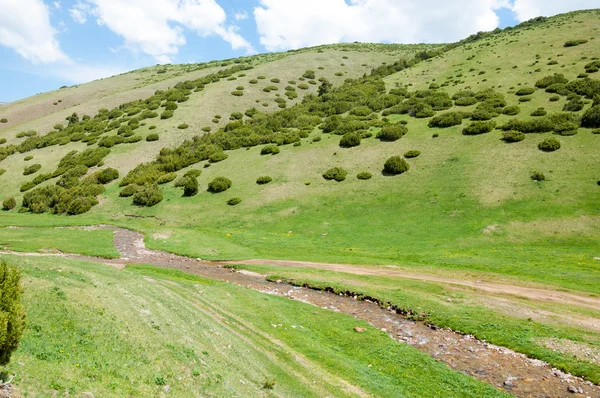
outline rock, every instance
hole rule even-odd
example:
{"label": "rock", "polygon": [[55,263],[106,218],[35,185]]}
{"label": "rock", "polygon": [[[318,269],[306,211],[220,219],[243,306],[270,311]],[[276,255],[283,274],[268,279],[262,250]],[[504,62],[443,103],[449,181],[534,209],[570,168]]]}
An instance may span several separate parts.
{"label": "rock", "polygon": [[360,333],[365,332],[366,330],[366,328],[356,327],[354,327],[354,331]]}
{"label": "rock", "polygon": [[170,385],[166,385],[164,386],[163,387],[163,391],[166,393],[164,394],[168,394],[170,390]]}
{"label": "rock", "polygon": [[578,392],[576,388],[574,386],[570,385],[567,387],[567,391],[570,393],[576,393]]}
{"label": "rock", "polygon": [[513,388],[514,386],[513,382],[510,380],[505,380],[503,383],[504,386],[509,388]]}

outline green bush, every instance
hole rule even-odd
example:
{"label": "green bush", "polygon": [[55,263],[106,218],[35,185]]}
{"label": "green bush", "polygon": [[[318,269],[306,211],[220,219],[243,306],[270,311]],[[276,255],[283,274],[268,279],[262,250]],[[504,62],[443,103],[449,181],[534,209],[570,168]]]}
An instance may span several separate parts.
{"label": "green bush", "polygon": [[148,184],[141,187],[134,193],[133,198],[133,204],[139,206],[144,206],[149,207],[153,206],[157,204],[163,200],[163,195],[162,191],[157,184]]}
{"label": "green bush", "polygon": [[273,181],[272,177],[268,176],[262,176],[258,178],[257,177],[256,183],[259,185],[264,185],[269,183]]}
{"label": "green bush", "polygon": [[384,166],[384,170],[383,170],[385,174],[396,175],[401,174],[409,170],[410,166],[402,157],[398,156],[392,156],[385,162]]}
{"label": "green bush", "polygon": [[251,84],[257,84],[258,82],[258,80],[254,79],[252,79],[248,82]]}
{"label": "green bush", "polygon": [[[599,133],[600,135],[600,129],[594,129],[593,131],[592,129],[592,134],[598,135]],[[0,176],[2,173],[2,169],[0,169]]]}
{"label": "green bush", "polygon": [[536,171],[535,171],[530,174],[530,178],[535,181],[543,181],[545,180],[545,176],[543,173]]}
{"label": "green bush", "polygon": [[593,128],[600,128],[600,105],[596,105],[589,108],[584,114],[581,121],[581,125],[584,127]]}
{"label": "green bush", "polygon": [[95,173],[93,175],[98,183],[102,184],[106,184],[111,182],[119,178],[119,171],[113,168],[107,168]]}
{"label": "green bush", "polygon": [[190,197],[195,195],[198,193],[199,185],[198,180],[196,177],[190,176],[185,177],[184,175],[184,179],[182,184],[184,189],[183,197]]}
{"label": "green bush", "polygon": [[134,184],[130,184],[132,185],[127,185],[119,194],[120,197],[130,197],[134,195],[139,189],[139,186],[138,186]]}
{"label": "green bush", "polygon": [[228,155],[225,153],[221,151],[215,151],[209,155],[209,161],[212,163],[217,163],[224,160],[228,158]]}
{"label": "green bush", "polygon": [[543,151],[546,152],[552,152],[557,150],[560,149],[561,145],[559,140],[558,139],[554,137],[550,137],[545,139],[538,144],[538,148]]}
{"label": "green bush", "polygon": [[263,155],[274,155],[280,153],[280,149],[275,145],[266,145],[266,146],[262,148],[260,154]]}
{"label": "green bush", "polygon": [[576,112],[580,111],[584,108],[585,104],[583,100],[580,96],[572,96],[565,104],[563,108],[563,111],[572,112]]}
{"label": "green bush", "polygon": [[280,79],[278,78],[272,78],[270,81],[273,83],[280,83]]}
{"label": "green bush", "polygon": [[520,96],[525,96],[533,94],[535,92],[535,88],[529,87],[524,87],[515,92],[515,95]]}
{"label": "green bush", "polygon": [[239,120],[243,119],[243,114],[240,112],[234,112],[230,115],[229,120]]}
{"label": "green bush", "polygon": [[594,73],[598,72],[599,69],[600,71],[600,61],[598,61],[596,60],[585,65],[585,69],[586,73]]}
{"label": "green bush", "polygon": [[418,157],[421,153],[420,151],[416,150],[408,150],[404,155],[405,158],[414,158]]}
{"label": "green bush", "polygon": [[323,178],[327,180],[336,180],[334,181],[340,182],[345,180],[347,175],[347,171],[340,167],[335,167],[328,170],[323,174]]}
{"label": "green bush", "polygon": [[277,91],[278,89],[278,87],[273,85],[268,85],[270,86],[266,86],[263,90],[263,91],[268,93],[272,91]]}
{"label": "green bush", "polygon": [[16,205],[16,201],[13,196],[8,198],[6,198],[3,202],[3,209],[4,211],[8,211],[14,209]]}
{"label": "green bush", "polygon": [[303,77],[306,79],[315,79],[315,72],[312,70],[306,70],[302,76]]}
{"label": "green bush", "polygon": [[223,192],[229,189],[232,185],[232,181],[228,179],[225,177],[218,177],[211,181],[208,185],[208,191],[214,193],[218,193]]}
{"label": "green bush", "polygon": [[456,106],[468,106],[476,104],[479,101],[474,97],[463,97],[456,99],[455,102],[454,102]]}
{"label": "green bush", "polygon": [[367,180],[371,179],[373,175],[371,173],[367,172],[362,172],[356,175],[359,180]]}
{"label": "green bush", "polygon": [[189,128],[189,125],[185,123],[178,125],[178,129],[185,129]]}
{"label": "green bush", "polygon": [[242,202],[242,199],[238,197],[236,197],[229,199],[227,202],[228,205],[233,206],[234,206]]}
{"label": "green bush", "polygon": [[511,106],[508,106],[503,109],[502,113],[506,115],[512,116],[516,115],[520,113],[520,107],[515,105]]}
{"label": "green bush", "polygon": [[200,176],[202,173],[202,171],[197,169],[190,169],[192,170],[188,170],[184,175],[184,177],[192,177],[196,178]]}
{"label": "green bush", "polygon": [[495,117],[499,115],[498,114],[487,109],[477,109],[471,113],[471,120],[478,121],[483,121],[490,120]]}
{"label": "green bush", "polygon": [[566,84],[568,83],[568,79],[562,74],[555,73],[554,75],[548,76],[545,77],[539,80],[535,83],[535,87],[545,89],[553,85],[558,84]]}
{"label": "green bush", "polygon": [[0,138],[0,145],[4,144],[8,141],[7,140],[6,138]]}
{"label": "green bush", "polygon": [[354,108],[350,110],[349,114],[352,115],[358,116],[365,117],[369,115],[374,112],[367,106],[360,106]]}
{"label": "green bush", "polygon": [[11,355],[17,348],[25,327],[25,323],[26,316],[25,309],[21,301],[22,290],[21,281],[21,275],[19,269],[15,266],[10,265],[4,260],[0,260],[0,291],[2,299],[0,301],[0,319],[2,319],[2,328],[0,334],[0,366],[6,366],[10,361]]}
{"label": "green bush", "polygon": [[556,102],[560,100],[560,97],[557,95],[552,95],[554,96],[550,96],[549,99],[550,102]]}
{"label": "green bush", "polygon": [[391,142],[396,141],[404,136],[408,131],[405,125],[399,124],[395,124],[397,125],[392,125],[383,127],[380,132],[377,133],[376,138],[381,139],[379,140],[384,141]]}
{"label": "green bush", "polygon": [[463,112],[445,112],[447,113],[440,114],[435,116],[429,121],[428,126],[432,128],[445,128],[462,124],[462,120],[467,115]]}
{"label": "green bush", "polygon": [[528,102],[532,100],[532,97],[528,96],[524,96],[519,98],[519,102]]}
{"label": "green bush", "polygon": [[7,118],[1,118],[0,121],[0,123],[6,123],[8,122]]}
{"label": "green bush", "polygon": [[160,140],[159,139],[159,135],[156,133],[151,133],[146,137],[146,141],[151,142]]}
{"label": "green bush", "polygon": [[[239,97],[244,95],[244,92],[240,90],[235,90],[230,93],[234,96],[238,96]],[[268,91],[265,87],[265,91],[266,91],[269,92],[270,90]]]}
{"label": "green bush", "polygon": [[6,169],[0,169],[0,176],[4,174],[6,171]]}
{"label": "green bush", "polygon": [[174,102],[170,101],[165,104],[165,110],[169,111],[173,111],[177,109],[178,107],[178,105]]}
{"label": "green bush", "polygon": [[359,146],[361,142],[361,134],[356,132],[352,132],[344,134],[340,141],[339,146],[343,148],[349,148]]}
{"label": "green bush", "polygon": [[570,40],[566,42],[565,41],[564,47],[572,47],[587,43],[588,41],[589,40],[582,39],[579,39],[575,40]]}
{"label": "green bush", "polygon": [[39,164],[34,164],[32,165],[24,168],[23,176],[24,175],[30,175],[35,173],[41,169],[41,165]]}
{"label": "green bush", "polygon": [[546,110],[542,107],[540,107],[533,111],[530,115],[536,117],[542,116],[546,116],[547,114]]}
{"label": "green bush", "polygon": [[305,83],[301,83],[297,85],[299,89],[305,90],[309,89],[309,85]]}
{"label": "green bush", "polygon": [[465,127],[462,132],[463,135],[477,135],[487,133],[491,131],[496,127],[496,123],[493,121],[475,121]]}
{"label": "green bush", "polygon": [[511,143],[523,141],[525,138],[525,134],[521,132],[513,130],[505,132],[503,134],[502,140],[507,143]]}
{"label": "green bush", "polygon": [[161,175],[157,180],[157,184],[162,185],[171,182],[177,178],[177,174],[175,172],[172,172]]}
{"label": "green bush", "polygon": [[163,119],[168,119],[172,117],[173,117],[173,111],[169,110],[165,110],[165,111],[161,113],[160,118]]}
{"label": "green bush", "polygon": [[553,130],[557,133],[564,136],[568,136],[575,135],[577,132],[579,125],[571,121],[566,121],[564,122],[558,123],[555,125]]}

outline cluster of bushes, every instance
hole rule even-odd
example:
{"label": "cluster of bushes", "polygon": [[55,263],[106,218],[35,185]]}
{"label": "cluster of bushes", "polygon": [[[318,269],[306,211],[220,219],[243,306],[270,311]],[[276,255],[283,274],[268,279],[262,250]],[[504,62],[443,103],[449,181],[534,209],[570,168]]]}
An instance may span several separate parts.
{"label": "cluster of bushes", "polygon": [[583,127],[594,128],[600,128],[600,103],[594,105],[587,110],[584,114],[581,120],[581,124]]}
{"label": "cluster of bushes", "polygon": [[545,89],[549,87],[557,84],[561,84],[565,85],[568,83],[568,79],[562,74],[555,73],[554,75],[547,76],[535,82],[535,87]]}
{"label": "cluster of bushes", "polygon": [[263,155],[274,155],[280,153],[280,149],[275,145],[267,145],[261,149],[260,154]]}
{"label": "cluster of bushes", "polygon": [[586,73],[594,73],[600,70],[600,61],[596,60],[589,63],[584,66]]}
{"label": "cluster of bushes", "polygon": [[338,182],[344,181],[346,179],[347,175],[347,171],[340,167],[335,167],[328,170],[323,174],[323,178],[327,180],[334,180]]}
{"label": "cluster of bushes", "polygon": [[34,164],[32,165],[24,168],[23,176],[24,175],[30,175],[35,173],[41,169],[41,165],[39,164]]}

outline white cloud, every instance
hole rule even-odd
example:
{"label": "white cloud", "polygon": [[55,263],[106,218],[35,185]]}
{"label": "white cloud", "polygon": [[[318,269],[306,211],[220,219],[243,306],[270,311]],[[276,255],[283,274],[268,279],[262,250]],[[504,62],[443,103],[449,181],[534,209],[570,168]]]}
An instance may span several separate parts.
{"label": "white cloud", "polygon": [[597,0],[571,0],[567,1],[561,0],[514,0],[511,8],[515,12],[516,16],[519,21],[525,21],[538,16],[550,16],[575,10],[599,8],[600,4]]}
{"label": "white cloud", "polygon": [[77,1],[77,2],[73,7],[69,9],[69,13],[72,19],[77,23],[81,24],[85,24],[87,20],[87,14],[89,11],[90,7],[86,4],[81,2],[82,1]]}
{"label": "white cloud", "polygon": [[185,28],[195,31],[199,35],[203,37],[215,35],[230,43],[233,49],[246,49],[249,53],[254,51],[250,43],[239,34],[236,27],[227,24],[227,17],[224,10],[213,0],[87,0],[86,5],[90,8],[84,10],[85,14],[96,16],[98,24],[105,26],[112,31],[125,39],[125,45],[132,50],[141,51],[152,56],[160,63],[170,62],[171,57],[178,53],[179,47],[185,45],[186,41],[184,33]]}
{"label": "white cloud", "polygon": [[59,10],[61,9],[61,3],[57,1],[54,1],[53,4],[54,7]]}
{"label": "white cloud", "polygon": [[68,57],[61,51],[55,29],[51,26],[49,16],[49,9],[42,0],[0,0],[0,44],[13,49],[23,57],[35,63],[48,63],[60,61],[67,61]]}
{"label": "white cloud", "polygon": [[59,65],[50,68],[45,72],[51,75],[60,77],[73,84],[77,84],[84,83],[103,78],[114,76],[131,70],[131,68],[126,68],[108,65],[91,65],[76,63],[71,63],[69,64]]}
{"label": "white cloud", "polygon": [[245,11],[240,11],[242,12],[237,12],[234,14],[234,18],[236,21],[245,20],[249,18],[248,13]]}

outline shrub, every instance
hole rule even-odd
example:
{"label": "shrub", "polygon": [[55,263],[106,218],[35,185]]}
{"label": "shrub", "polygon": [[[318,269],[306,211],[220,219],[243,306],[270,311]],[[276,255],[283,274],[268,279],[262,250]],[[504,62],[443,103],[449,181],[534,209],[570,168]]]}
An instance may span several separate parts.
{"label": "shrub", "polygon": [[151,142],[160,140],[159,139],[159,135],[156,133],[151,133],[146,137],[146,141]]}
{"label": "shrub", "polygon": [[585,105],[581,97],[577,96],[573,96],[570,100],[566,102],[563,108],[563,111],[573,112],[577,112],[583,109]]}
{"label": "shrub", "polygon": [[520,107],[515,105],[511,106],[508,106],[504,108],[502,112],[503,114],[512,116],[516,115],[520,113]]}
{"label": "shrub", "polygon": [[258,82],[258,80],[256,79],[253,79],[249,80],[249,83],[252,84],[257,84]]}
{"label": "shrub", "polygon": [[139,189],[139,186],[138,186],[134,184],[130,184],[132,185],[127,185],[119,194],[120,197],[130,197],[134,195]]}
{"label": "shrub", "polygon": [[335,167],[328,170],[323,174],[323,178],[327,180],[336,180],[334,181],[340,182],[345,180],[347,175],[347,171],[340,167]]}
{"label": "shrub", "polygon": [[579,126],[575,123],[571,121],[566,121],[558,123],[554,126],[554,131],[559,134],[565,136],[575,135]]}
{"label": "shrub", "polygon": [[[240,90],[235,90],[230,93],[234,96],[238,96],[239,97],[244,95],[244,92]],[[265,87],[265,91],[266,91],[269,92],[270,90],[268,91]]]}
{"label": "shrub", "polygon": [[208,185],[208,191],[214,193],[218,193],[223,192],[229,189],[232,185],[232,181],[228,179],[225,177],[218,177],[211,181]]}
{"label": "shrub", "polygon": [[177,175],[175,172],[172,172],[161,175],[157,180],[157,184],[162,185],[171,182],[176,179]]}
{"label": "shrub", "polygon": [[185,123],[181,124],[178,127],[178,129],[185,129],[189,128],[189,125]]}
{"label": "shrub", "polygon": [[312,70],[306,70],[302,76],[306,79],[315,79],[315,72]]}
{"label": "shrub", "polygon": [[190,169],[192,170],[188,170],[184,175],[184,177],[192,177],[196,178],[200,176],[202,173],[202,171],[197,169]]}
{"label": "shrub", "polygon": [[186,197],[190,197],[196,195],[198,192],[199,185],[198,180],[196,177],[190,176],[186,176],[188,177],[184,177],[182,185],[184,190],[183,196]]}
{"label": "shrub", "polygon": [[386,141],[391,142],[396,141],[404,136],[408,131],[408,130],[405,126],[401,124],[393,125],[383,127],[379,133],[375,136],[382,141]]}
{"label": "shrub", "polygon": [[163,200],[163,195],[162,191],[157,184],[148,184],[141,187],[134,193],[133,198],[133,204],[140,206],[145,206],[149,207],[153,206],[157,204]]}
{"label": "shrub", "polygon": [[496,127],[496,123],[493,121],[475,121],[470,124],[463,129],[462,134],[465,135],[475,135],[487,133],[491,131]]}
{"label": "shrub", "polygon": [[489,120],[497,116],[498,116],[498,114],[489,110],[490,109],[477,109],[471,113],[471,120],[475,120],[482,121]]}
{"label": "shrub", "polygon": [[280,79],[278,78],[272,78],[270,81],[273,83],[280,83]]}
{"label": "shrub", "polygon": [[19,269],[15,266],[10,265],[4,260],[0,260],[0,291],[2,294],[2,299],[0,302],[0,319],[2,319],[2,332],[0,335],[0,366],[4,366],[8,364],[13,351],[17,349],[25,326],[26,313],[21,301],[22,288],[21,285],[21,275]]}
{"label": "shrub", "polygon": [[26,156],[24,159],[24,161],[29,161],[33,159],[33,156]]}
{"label": "shrub", "polygon": [[513,130],[505,132],[503,134],[502,140],[507,143],[511,143],[523,141],[525,138],[525,134],[521,132]]}
{"label": "shrub", "polygon": [[558,84],[566,84],[568,83],[568,79],[562,74],[555,73],[554,75],[548,76],[545,77],[539,80],[535,83],[535,87],[545,89],[553,85]]}
{"label": "shrub", "polygon": [[530,115],[535,117],[544,116],[547,114],[546,110],[542,107],[540,107],[533,111]]}
{"label": "shrub", "polygon": [[532,100],[533,99],[529,96],[524,96],[519,98],[519,102],[528,102]]}
{"label": "shrub", "polygon": [[239,120],[243,119],[243,114],[240,112],[234,112],[230,115],[229,119],[232,120]]}
{"label": "shrub", "polygon": [[266,146],[262,148],[260,154],[263,155],[274,155],[280,153],[280,149],[275,145],[266,145]]}
{"label": "shrub", "polygon": [[176,110],[178,107],[178,105],[174,102],[170,101],[165,104],[165,110],[172,111]]}
{"label": "shrub", "polygon": [[297,85],[299,89],[305,90],[309,89],[309,85],[305,83],[301,83]]}
{"label": "shrub", "polygon": [[228,158],[228,155],[222,151],[218,151],[211,153],[209,156],[209,161],[212,163],[217,163],[224,160]]}
{"label": "shrub", "polygon": [[265,76],[261,75],[262,76],[258,76],[257,79],[261,80],[265,80],[267,78]]}
{"label": "shrub", "polygon": [[550,97],[549,96],[549,101],[552,102],[556,102],[560,100],[560,97],[558,95],[554,95]]}
{"label": "shrub", "polygon": [[543,151],[546,152],[552,152],[558,150],[561,146],[560,141],[556,138],[554,137],[550,137],[545,139],[538,144],[538,148]]}
{"label": "shrub", "polygon": [[233,206],[234,206],[242,202],[242,199],[238,197],[236,197],[229,199],[227,202],[228,205]]}
{"label": "shrub", "polygon": [[585,68],[586,73],[596,73],[599,69],[600,71],[600,61],[593,61],[593,62],[586,64],[584,68]]}
{"label": "shrub", "polygon": [[30,175],[35,173],[41,169],[41,165],[39,164],[34,164],[32,165],[24,168],[23,176],[24,175]]}
{"label": "shrub", "polygon": [[8,122],[7,118],[1,118],[0,121],[0,123],[6,123]]}
{"label": "shrub", "polygon": [[398,156],[393,156],[386,161],[384,165],[384,173],[388,174],[395,175],[401,174],[409,170],[410,166],[402,157]]}
{"label": "shrub", "polygon": [[572,47],[587,43],[588,41],[589,40],[582,39],[578,39],[576,40],[570,40],[564,43],[564,47]]}
{"label": "shrub", "polygon": [[360,106],[352,109],[351,109],[349,113],[352,115],[365,117],[366,116],[370,115],[373,111],[367,106]]}
{"label": "shrub", "polygon": [[520,96],[524,96],[533,94],[535,92],[535,88],[529,87],[524,87],[515,92],[515,95]]}
{"label": "shrub", "polygon": [[7,140],[6,138],[0,138],[0,145],[4,144],[8,141]]}
{"label": "shrub", "polygon": [[165,110],[165,111],[161,113],[160,118],[163,119],[168,119],[172,117],[173,117],[173,111],[169,110]]}
{"label": "shrub", "polygon": [[349,148],[359,146],[361,142],[361,134],[356,132],[345,133],[344,135],[341,139],[339,145],[340,147],[345,148]]}
{"label": "shrub", "polygon": [[432,128],[434,127],[443,128],[449,127],[462,124],[462,120],[466,115],[462,112],[448,112],[435,116],[429,121],[428,126]]}
{"label": "shrub", "polygon": [[461,97],[455,100],[455,102],[454,102],[456,106],[468,106],[476,104],[478,101],[475,97],[471,97],[469,96],[467,97]]}
{"label": "shrub", "polygon": [[6,171],[6,169],[0,169],[0,176],[4,174]]}
{"label": "shrub", "polygon": [[596,128],[600,127],[600,105],[596,105],[589,108],[584,114],[581,121],[581,126],[591,128]]}
{"label": "shrub", "polygon": [[358,179],[363,180],[367,180],[371,179],[373,175],[371,173],[367,172],[362,172],[357,175],[357,177]]}
{"label": "shrub", "polygon": [[263,90],[263,91],[268,93],[272,91],[277,91],[278,89],[278,87],[273,85],[268,85],[270,86],[266,86]]}
{"label": "shrub", "polygon": [[95,173],[94,174],[96,181],[101,184],[106,184],[111,182],[119,178],[119,171],[113,168],[108,168]]}
{"label": "shrub", "polygon": [[[599,133],[600,135],[600,129],[594,129],[593,131],[592,129],[592,134],[598,135]],[[0,176],[2,173],[2,169],[0,169]]]}
{"label": "shrub", "polygon": [[4,200],[2,204],[3,204],[3,210],[5,211],[9,211],[15,208],[16,204],[16,199],[15,201],[14,197],[9,197]]}
{"label": "shrub", "polygon": [[418,157],[421,153],[420,151],[416,150],[408,150],[404,155],[405,158],[414,158]]}
{"label": "shrub", "polygon": [[257,177],[256,183],[259,185],[264,185],[269,183],[272,182],[272,178],[269,176],[262,176],[258,178]]}
{"label": "shrub", "polygon": [[541,181],[545,180],[545,176],[543,173],[536,171],[535,171],[530,174],[530,178],[534,181]]}

